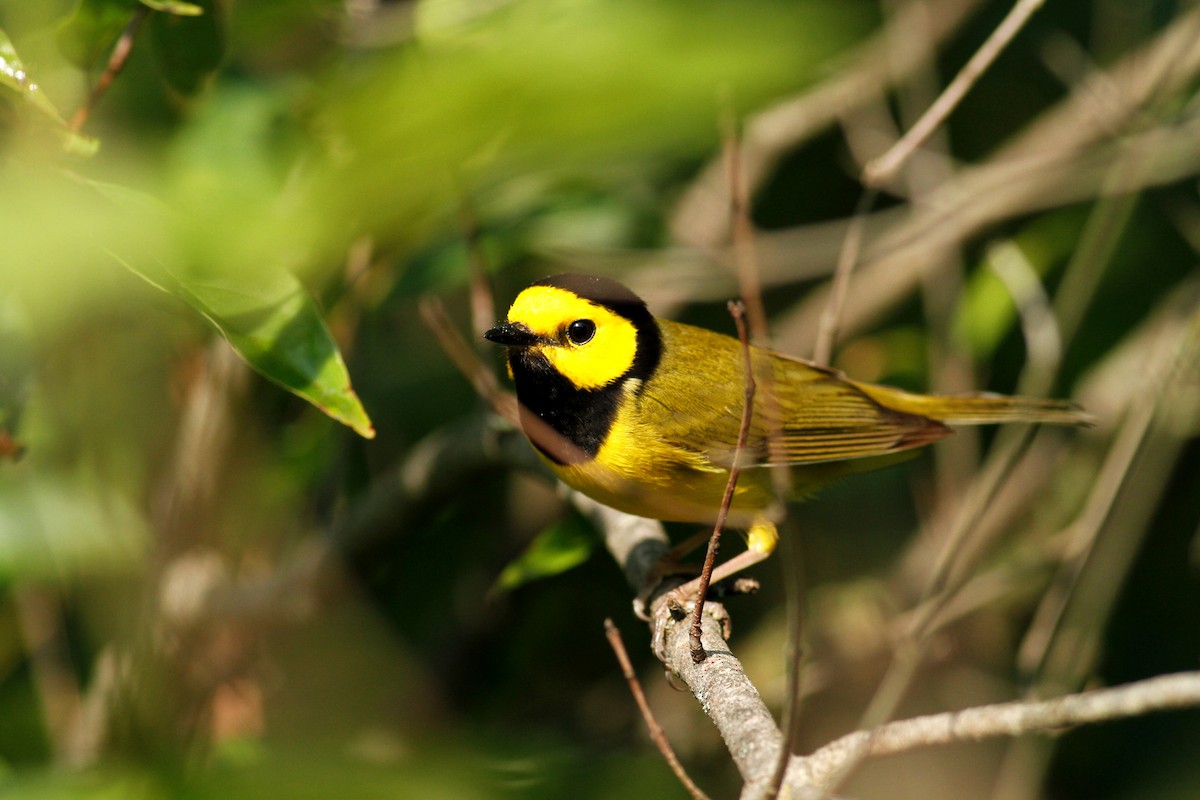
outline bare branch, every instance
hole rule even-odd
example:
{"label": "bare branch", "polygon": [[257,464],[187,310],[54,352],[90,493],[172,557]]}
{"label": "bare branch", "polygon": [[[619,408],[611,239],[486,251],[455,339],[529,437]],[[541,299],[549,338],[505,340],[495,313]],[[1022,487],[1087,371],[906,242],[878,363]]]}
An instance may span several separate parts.
{"label": "bare branch", "polygon": [[861,196],[855,212],[851,218],[837,262],[828,299],[819,319],[812,359],[819,364],[830,364],[841,316],[849,288],[851,273],[859,259],[868,212],[878,194],[874,189],[867,189]]}
{"label": "bare branch", "polygon": [[629,658],[619,630],[609,617],[604,623],[606,636],[620,665],[624,677],[647,726],[652,739],[674,773],[692,797],[698,800],[708,800],[708,796],[690,779],[668,741],[665,733],[653,714]]}
{"label": "bare branch", "polygon": [[696,596],[691,632],[691,656],[696,663],[702,662],[706,655],[701,643],[701,622],[705,601],[713,571],[721,534],[726,521],[742,466],[742,460],[753,414],[753,404],[756,388],[747,329],[745,322],[745,304],[730,300],[728,307],[736,325],[742,349],[745,383],[742,414],[737,442],[723,498],[709,542]]}
{"label": "bare branch", "polygon": [[115,44],[106,67],[84,103],[75,113],[69,122],[69,128],[78,132],[86,122],[95,106],[108,90],[118,74],[122,71],[132,50],[133,43],[139,29],[151,10],[147,5],[137,5],[129,21]]}
{"label": "bare branch", "polygon": [[962,99],[1036,11],[1044,4],[1044,0],[1018,0],[1007,16],[992,32],[988,38],[924,114],[889,151],[866,166],[863,177],[866,185],[878,188],[890,182],[916,150],[932,136]]}
{"label": "bare branch", "polygon": [[[941,252],[958,246],[991,225],[1014,216],[1095,197],[1107,190],[1113,163],[1135,153],[1141,162],[1136,174],[1127,176],[1119,191],[1128,192],[1191,175],[1200,169],[1200,121],[1192,118],[1109,142],[1113,132],[1125,129],[1153,99],[1180,90],[1200,72],[1200,49],[1194,46],[1200,27],[1200,9],[1182,15],[1155,39],[1131,53],[1106,73],[1092,77],[1057,107],[1045,113],[985,163],[959,170],[952,179],[925,196],[920,207],[879,212],[868,218],[858,284],[870,289],[849,294],[838,322],[845,332],[858,331],[908,296],[929,269],[936,268]],[[764,275],[831,261],[849,221],[841,221],[776,233],[760,233],[758,240]],[[799,348],[814,340],[828,300],[828,292],[818,292],[775,326],[780,339]],[[1092,84],[1118,87],[1120,103],[1095,104]]]}
{"label": "bare branch", "polygon": [[[753,196],[782,154],[834,124],[849,111],[882,97],[891,86],[901,83],[933,59],[939,45],[950,37],[981,4],[975,0],[940,0],[927,8],[924,2],[909,2],[898,10],[887,27],[867,41],[849,57],[850,65],[836,71],[831,79],[753,117],[747,122],[742,147],[741,183],[744,194]],[[672,229],[678,240],[699,247],[713,247],[728,239],[731,221],[728,214],[730,190],[727,170],[721,159],[713,159],[682,200],[673,218]],[[895,33],[909,29],[915,17],[929,20],[929,37],[919,40]]]}
{"label": "bare branch", "polygon": [[864,748],[869,757],[892,755],[924,747],[999,737],[1058,732],[1071,727],[1144,715],[1152,712],[1200,706],[1200,672],[1187,672],[1155,677],[1122,686],[1074,694],[1046,701],[1001,703],[919,717],[890,723],[870,731],[858,731],[836,740],[809,755],[794,758],[789,773],[789,786],[801,793],[824,786],[829,776],[837,771],[847,758]]}
{"label": "bare branch", "polygon": [[[1040,603],[1018,655],[1018,664],[1029,674],[1064,672],[1063,663],[1072,674],[1057,676],[1066,689],[1077,685],[1094,659],[1101,624],[1107,619],[1116,593],[1140,543],[1158,495],[1166,489],[1165,473],[1176,461],[1186,433],[1200,416],[1194,376],[1190,374],[1200,353],[1200,303],[1194,294],[1181,306],[1172,303],[1168,315],[1182,314],[1184,319],[1161,326],[1147,350],[1151,355],[1129,382],[1138,388],[1080,513],[1067,530],[1069,537],[1064,559],[1051,586]],[[1085,623],[1079,621],[1081,609],[1074,609],[1075,625],[1067,625],[1072,597],[1093,616]],[[1065,627],[1072,627],[1072,635],[1059,642],[1055,635]],[[1058,668],[1048,662],[1056,659],[1051,645],[1070,654],[1057,656]],[[1138,497],[1137,503],[1121,502],[1128,496]]]}

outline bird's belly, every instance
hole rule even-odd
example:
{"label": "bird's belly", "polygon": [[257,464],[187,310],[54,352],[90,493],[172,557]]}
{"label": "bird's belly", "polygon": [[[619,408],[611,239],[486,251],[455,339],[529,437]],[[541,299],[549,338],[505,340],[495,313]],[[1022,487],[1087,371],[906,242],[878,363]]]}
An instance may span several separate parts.
{"label": "bird's belly", "polygon": [[[727,470],[713,466],[697,454],[678,451],[652,438],[632,436],[610,436],[593,460],[564,466],[547,462],[558,477],[571,487],[607,505],[630,514],[668,521],[710,523],[716,518],[725,492],[729,474]],[[741,473],[730,511],[729,524],[735,527],[746,527],[772,505],[771,488],[766,481],[767,475],[763,470],[748,470]]]}

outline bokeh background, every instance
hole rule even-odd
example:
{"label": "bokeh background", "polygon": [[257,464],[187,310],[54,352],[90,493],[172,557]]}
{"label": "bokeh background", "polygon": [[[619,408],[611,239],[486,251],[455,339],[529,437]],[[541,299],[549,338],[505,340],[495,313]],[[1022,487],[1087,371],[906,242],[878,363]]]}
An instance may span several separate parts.
{"label": "bokeh background", "polygon": [[[637,289],[657,313],[733,332],[723,301],[739,292],[726,154],[739,131],[753,245],[775,347],[808,357],[867,161],[885,152],[999,24],[1010,5],[972,0],[853,2],[387,0],[0,0],[0,795],[25,798],[686,797],[648,740],[601,631],[605,616],[621,625],[654,707],[689,771],[714,796],[734,796],[741,780],[695,699],[664,681],[622,576],[600,541],[439,345],[435,330],[463,335],[487,370],[503,380],[500,356],[477,338],[528,281],[564,270],[610,274]],[[1193,3],[1065,0],[1041,9],[868,213],[833,363],[856,377],[920,390],[1030,392],[1074,397],[1099,418],[1092,431],[1038,431],[992,495],[977,476],[1005,462],[1020,437],[967,431],[904,466],[838,484],[793,511],[791,552],[756,570],[763,590],[731,602],[735,649],[772,709],[783,708],[788,608],[803,610],[805,751],[855,728],[932,580],[943,604],[900,716],[1073,691],[1197,667],[1200,650],[1200,378],[1200,99],[1200,23]],[[1200,791],[1200,711],[1183,711],[1041,738],[933,749],[866,765],[842,791],[849,797],[1192,798]],[[124,34],[129,58],[105,94],[89,99]],[[966,533],[949,566],[938,560],[955,529]],[[802,595],[785,595],[785,574],[802,576]]]}

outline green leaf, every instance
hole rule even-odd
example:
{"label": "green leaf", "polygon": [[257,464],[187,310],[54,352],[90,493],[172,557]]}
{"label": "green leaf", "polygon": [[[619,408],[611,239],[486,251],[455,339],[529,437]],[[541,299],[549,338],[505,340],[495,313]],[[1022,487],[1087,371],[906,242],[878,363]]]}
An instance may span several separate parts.
{"label": "green leaf", "polygon": [[567,571],[586,561],[595,547],[595,537],[582,519],[573,515],[551,525],[538,534],[522,554],[507,565],[501,573],[492,589],[493,593],[512,590],[531,581],[553,576]]}
{"label": "green leaf", "polygon": [[179,0],[139,0],[142,4],[152,9],[166,13],[181,16],[198,16],[204,13],[204,9],[199,5]]}
{"label": "green leaf", "polygon": [[67,579],[82,574],[125,572],[142,567],[148,535],[147,523],[132,503],[116,494],[102,480],[60,476],[39,476],[21,473],[0,477],[0,580]]}
{"label": "green leaf", "polygon": [[31,111],[36,122],[50,128],[65,150],[70,153],[87,156],[93,155],[98,148],[98,142],[71,129],[57,109],[30,75],[6,33],[0,28],[0,85],[5,91],[0,93],[11,93],[18,99],[20,107]]}
{"label": "green leaf", "polygon": [[[150,21],[150,31],[155,51],[163,76],[171,87],[184,94],[194,94],[221,63],[225,49],[225,37],[221,16],[217,11],[215,0],[202,0],[195,6],[197,13],[185,15],[178,12],[154,15]],[[191,6],[192,4],[169,3],[173,5]]]}
{"label": "green leaf", "polygon": [[266,377],[308,401],[333,418],[349,426],[365,438],[374,438],[375,430],[352,386],[345,363],[314,301],[296,278],[284,270],[254,270],[238,273],[176,276],[164,287],[201,313],[222,333],[249,364]]}
{"label": "green leaf", "polygon": [[[373,439],[375,432],[370,419],[353,389],[345,362],[313,299],[298,279],[284,268],[258,265],[242,268],[183,268],[174,264],[170,256],[156,251],[154,246],[125,239],[110,242],[107,248],[111,256],[150,283],[184,301],[220,331],[243,358],[260,374],[304,399],[364,437]],[[118,185],[91,183],[102,194],[122,207],[145,226],[170,226],[169,211],[154,199]]]}
{"label": "green leaf", "polygon": [[456,204],[463,187],[493,187],[513,176],[612,174],[615,169],[651,170],[662,152],[699,157],[717,144],[721,114],[738,115],[790,94],[821,75],[821,63],[851,42],[863,27],[867,3],[731,3],[724,0],[572,0],[548,13],[545,2],[462,4],[462,10],[418,4],[418,45],[382,52],[364,69],[343,69],[329,85],[327,129],[343,155],[313,187],[314,200],[329,220],[355,220],[362,228],[403,243],[420,241]]}

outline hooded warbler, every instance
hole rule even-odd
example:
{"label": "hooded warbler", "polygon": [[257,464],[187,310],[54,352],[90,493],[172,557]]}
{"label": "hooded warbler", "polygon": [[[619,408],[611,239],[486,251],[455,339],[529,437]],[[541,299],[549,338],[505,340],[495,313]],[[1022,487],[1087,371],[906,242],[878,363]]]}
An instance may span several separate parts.
{"label": "hooded warbler", "polygon": [[[617,510],[666,521],[712,523],[719,511],[737,446],[744,406],[745,364],[741,343],[732,337],[682,323],[655,318],[639,297],[618,282],[599,277],[566,274],[539,280],[518,294],[505,319],[485,333],[486,338],[507,348],[507,363],[521,407],[523,429],[552,471],[568,485]],[[908,452],[952,434],[947,425],[1015,422],[1089,424],[1089,417],[1070,402],[990,395],[928,396],[852,380],[835,370],[753,346],[751,361],[759,391],[755,394],[749,433],[741,458],[742,470],[730,507],[729,524],[748,530],[749,555],[759,561],[773,550],[777,539],[772,484],[767,470],[753,467],[788,464],[796,499],[841,476],[875,469],[901,460]]]}

